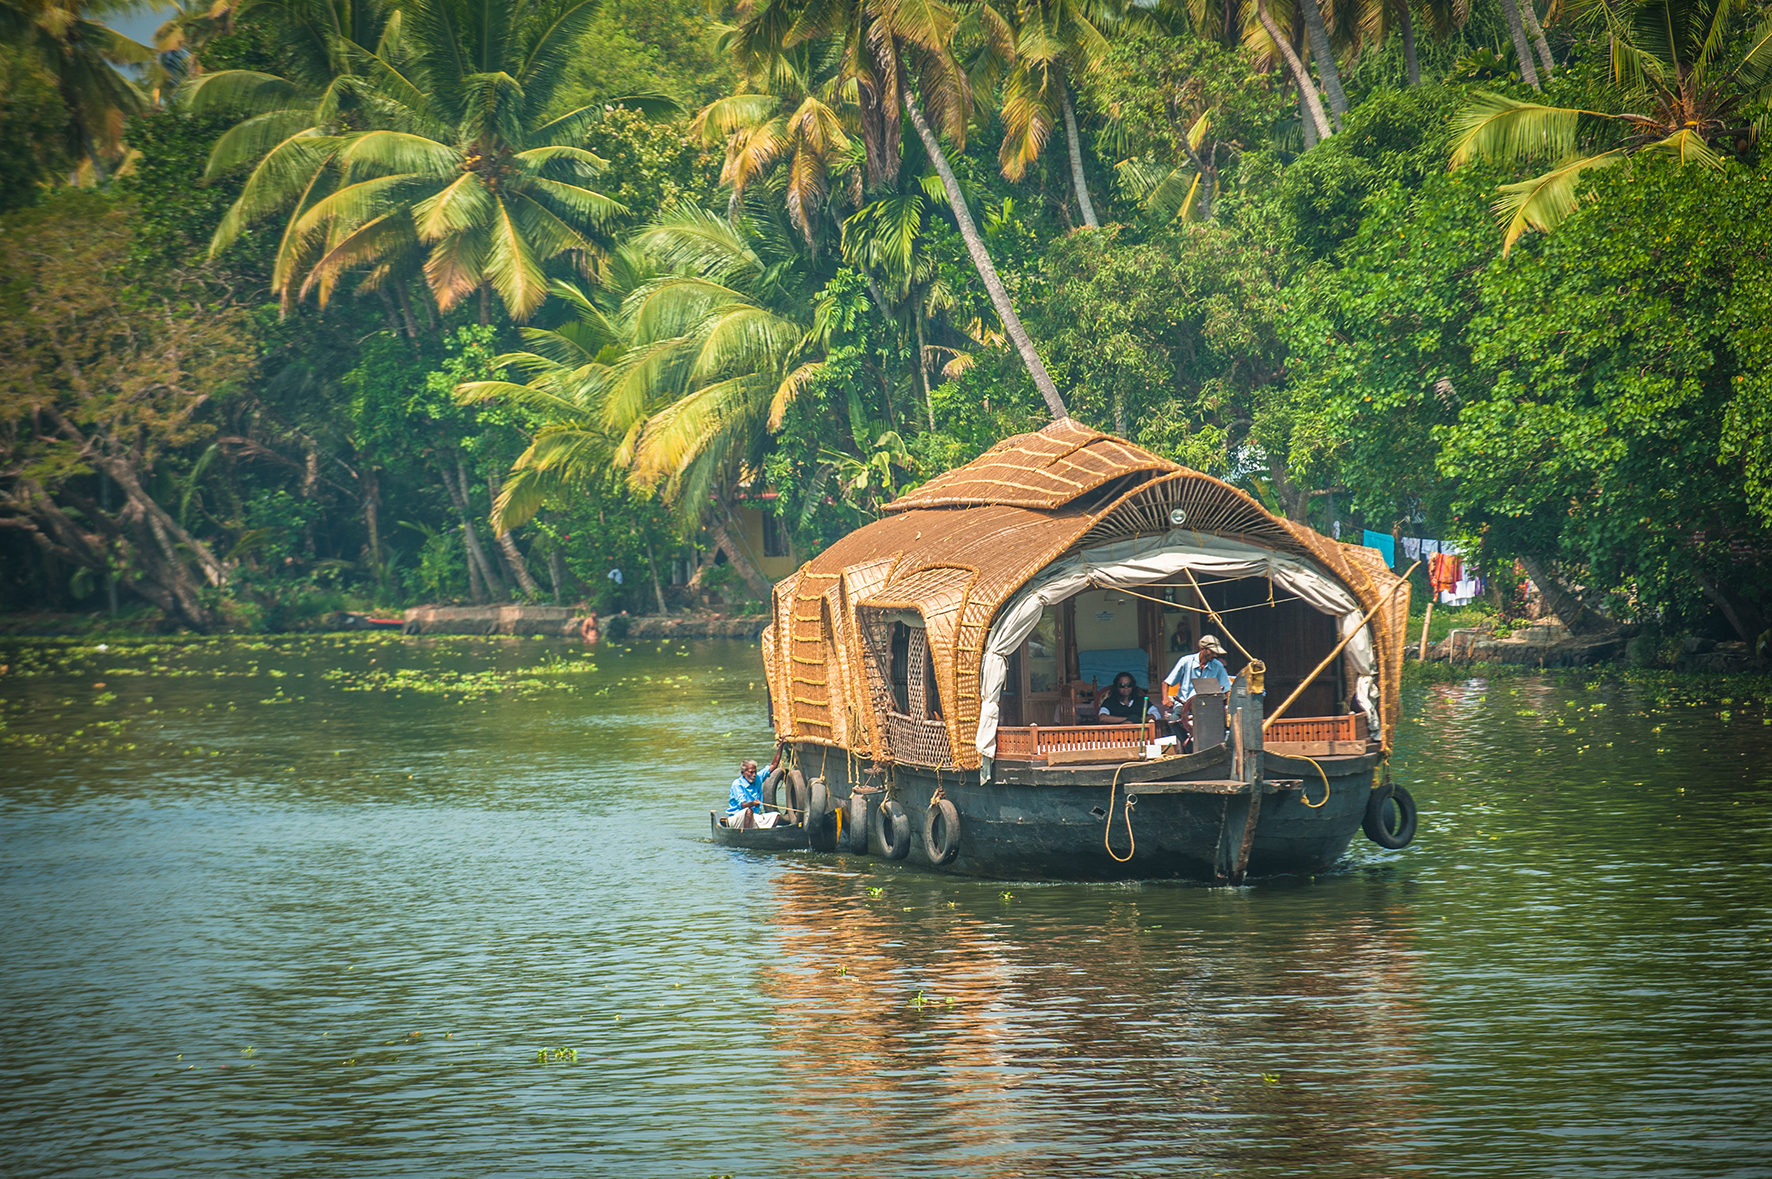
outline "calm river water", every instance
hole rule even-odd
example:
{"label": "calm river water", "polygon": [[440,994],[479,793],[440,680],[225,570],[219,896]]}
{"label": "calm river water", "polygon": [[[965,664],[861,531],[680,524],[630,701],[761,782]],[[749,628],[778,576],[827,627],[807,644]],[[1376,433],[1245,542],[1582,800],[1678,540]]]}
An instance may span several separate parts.
{"label": "calm river water", "polygon": [[1772,1176],[1772,683],[1501,677],[1412,688],[1395,768],[1424,810],[1417,845],[1390,853],[1362,840],[1337,871],[1247,887],[1038,885],[958,880],[852,858],[739,854],[707,842],[707,818],[743,754],[767,759],[771,742],[753,645],[719,642],[584,651],[546,642],[386,638],[112,646],[12,642],[0,651],[0,1171],[19,1176],[866,1176]]}

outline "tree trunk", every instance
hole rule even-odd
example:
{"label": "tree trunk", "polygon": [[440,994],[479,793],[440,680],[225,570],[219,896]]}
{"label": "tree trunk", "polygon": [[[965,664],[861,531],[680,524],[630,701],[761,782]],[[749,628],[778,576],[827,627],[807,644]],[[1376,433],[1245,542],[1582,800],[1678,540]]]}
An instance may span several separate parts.
{"label": "tree trunk", "polygon": [[[104,559],[104,574],[109,615],[115,617],[119,612],[117,581],[110,557],[108,546],[101,546],[98,551]],[[108,514],[110,507],[110,495],[111,479],[101,470],[97,475],[100,487],[100,505],[102,510]]]}
{"label": "tree trunk", "polygon": [[405,325],[408,334],[416,351],[418,346],[419,334],[419,328],[413,313],[410,294],[404,282],[396,281],[394,284],[398,303]]}
{"label": "tree trunk", "polygon": [[[754,597],[766,605],[772,603],[772,591],[769,583],[758,571],[732,537],[723,522],[716,515],[708,524],[709,531],[713,535],[719,550],[725,554],[729,562],[739,574]],[[715,510],[724,512],[724,504]]]}
{"label": "tree trunk", "polygon": [[1308,152],[1320,142],[1315,121],[1307,106],[1309,101],[1305,90],[1294,81],[1295,97],[1303,134],[1304,150]]}
{"label": "tree trunk", "polygon": [[654,588],[659,615],[667,615],[668,611],[652,543],[648,539],[646,546],[649,570]]}
{"label": "tree trunk", "polygon": [[1546,564],[1533,557],[1523,557],[1520,562],[1538,589],[1545,604],[1556,618],[1574,635],[1591,634],[1614,628],[1614,623],[1590,608],[1554,574]]}
{"label": "tree trunk", "polygon": [[487,588],[481,572],[481,568],[467,542],[468,527],[465,523],[458,525],[462,533],[469,579],[469,594],[476,605],[485,605],[493,596]]}
{"label": "tree trunk", "polygon": [[525,596],[532,600],[541,597],[540,587],[531,574],[521,553],[517,547],[511,532],[507,530],[496,535],[496,540],[509,569]]}
{"label": "tree trunk", "polygon": [[1716,583],[1701,570],[1694,569],[1694,576],[1703,595],[1714,605],[1749,648],[1751,655],[1758,636],[1765,631],[1767,620],[1758,609],[1723,586]]}
{"label": "tree trunk", "polygon": [[1408,81],[1411,87],[1420,86],[1420,77],[1415,36],[1412,19],[1411,0],[1397,0],[1406,62]]}
{"label": "tree trunk", "polygon": [[[1287,39],[1283,37],[1266,7],[1266,0],[1257,0],[1258,19],[1280,52],[1292,74],[1317,142],[1330,138],[1330,127],[1316,88],[1298,55]],[[1311,141],[1307,133],[1307,147]]]}
{"label": "tree trunk", "polygon": [[935,428],[935,422],[928,368],[928,356],[923,318],[923,305],[920,296],[915,302],[912,309],[915,323],[918,349],[918,373],[922,384],[929,427],[933,432]]}
{"label": "tree trunk", "polygon": [[[394,300],[384,285],[376,287],[376,293],[382,304],[389,334],[397,337],[403,334]],[[416,355],[418,351],[416,341],[409,337],[407,341],[409,347]]]}
{"label": "tree trunk", "polygon": [[548,552],[547,566],[554,593],[555,605],[565,605],[567,575],[562,556],[557,548]]}
{"label": "tree trunk", "polygon": [[1099,225],[1088,191],[1081,152],[1079,135],[1073,107],[1068,88],[1062,95],[1064,116],[1073,184],[1085,226],[1098,229]]}
{"label": "tree trunk", "polygon": [[[541,594],[539,586],[528,569],[525,561],[515,542],[510,530],[496,533],[496,539],[510,572],[526,597],[532,600],[540,598]],[[497,483],[494,477],[488,476],[490,501],[495,503],[497,498]]]}
{"label": "tree trunk", "polygon": [[1290,478],[1289,465],[1285,459],[1275,456],[1269,456],[1270,481],[1287,519],[1293,522],[1308,525],[1308,508],[1311,495]]}
{"label": "tree trunk", "polygon": [[905,109],[942,181],[953,214],[972,261],[990,296],[993,306],[1015,346],[1031,378],[1044,399],[1056,421],[1070,417],[1065,404],[1010,302],[1008,295],[987,252],[981,235],[972,219],[950,163],[927,123],[914,96],[907,86],[901,94]]}
{"label": "tree trunk", "polygon": [[1330,42],[1317,0],[1302,0],[1302,13],[1311,49],[1333,119],[1334,130],[1340,132],[1348,110],[1348,104],[1342,87]]}
{"label": "tree trunk", "polygon": [[[470,487],[463,462],[458,458],[456,462],[459,484],[449,471],[447,460],[439,456],[439,470],[447,491],[457,510],[469,564],[471,591],[477,603],[482,604],[489,598],[505,598],[503,582],[494,573],[473,526],[471,507],[467,494]],[[482,586],[476,590],[472,583],[477,575]]]}
{"label": "tree trunk", "polygon": [[1517,0],[1525,24],[1537,54],[1543,73],[1543,80],[1548,82],[1554,69],[1554,65],[1542,27],[1536,15],[1532,0]]}
{"label": "tree trunk", "polygon": [[1541,86],[1532,59],[1532,51],[1528,45],[1522,23],[1522,19],[1514,0],[1500,0],[1510,31],[1522,77],[1534,90],[1540,90]]}
{"label": "tree trunk", "polygon": [[363,508],[368,540],[367,547],[371,570],[379,587],[386,591],[386,572],[383,560],[379,527],[379,484],[372,465],[366,462],[361,467],[360,483],[363,493]]}

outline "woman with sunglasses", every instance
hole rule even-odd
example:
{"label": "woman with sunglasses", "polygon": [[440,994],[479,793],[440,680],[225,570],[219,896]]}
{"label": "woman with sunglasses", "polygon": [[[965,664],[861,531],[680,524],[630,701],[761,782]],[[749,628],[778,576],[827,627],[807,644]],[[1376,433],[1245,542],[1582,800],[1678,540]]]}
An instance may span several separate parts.
{"label": "woman with sunglasses", "polygon": [[1117,675],[1099,705],[1099,720],[1105,724],[1131,724],[1142,723],[1145,718],[1147,706],[1146,696],[1130,673],[1122,672]]}

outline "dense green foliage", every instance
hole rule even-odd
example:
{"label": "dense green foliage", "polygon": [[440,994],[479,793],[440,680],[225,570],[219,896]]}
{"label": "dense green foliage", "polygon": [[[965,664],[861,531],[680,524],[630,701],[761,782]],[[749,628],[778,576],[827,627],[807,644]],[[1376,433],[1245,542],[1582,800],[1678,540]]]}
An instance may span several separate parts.
{"label": "dense green foliage", "polygon": [[[1568,206],[1503,227],[1491,205],[1548,162],[1485,140],[1448,167],[1484,111],[1539,120],[1588,156],[1617,149],[1614,118],[1558,123],[1557,110],[1627,112],[1682,93],[1618,65],[1643,13],[1602,4],[1547,28],[1540,65],[1522,81],[1505,7],[1479,1],[1466,25],[1416,8],[1418,85],[1385,7],[1324,13],[1347,111],[1322,76],[1336,133],[1316,143],[1291,73],[1261,26],[1217,28],[1215,13],[1046,3],[909,11],[892,0],[823,7],[757,1],[717,15],[648,0],[491,6],[489,0],[264,0],[227,31],[204,26],[189,96],[128,118],[125,173],[98,194],[53,190],[81,146],[55,78],[27,54],[0,55],[0,138],[17,164],[0,193],[7,241],[38,244],[37,263],[8,272],[0,499],[0,607],[128,610],[146,601],[188,625],[290,626],[321,610],[540,595],[650,611],[687,576],[737,602],[763,592],[733,513],[760,490],[802,557],[868,519],[892,496],[1051,416],[986,282],[999,280],[1070,415],[1248,488],[1276,511],[1313,526],[1462,538],[1500,586],[1523,558],[1622,620],[1752,639],[1772,621],[1772,179],[1763,146],[1766,4],[1702,6],[1720,36],[1707,109],[1717,115],[1691,165],[1648,149],[1620,167],[1572,172]],[[104,315],[140,330],[86,343],[104,372],[154,363],[167,380],[137,403],[129,379],[85,383],[55,349]],[[1314,69],[1307,9],[1268,6]],[[847,29],[897,29],[860,60],[837,54]],[[452,30],[482,7],[502,13],[496,45]],[[172,364],[155,344],[170,332],[221,351]],[[896,52],[908,65],[887,87],[882,62]],[[911,132],[923,115],[941,142]]]}

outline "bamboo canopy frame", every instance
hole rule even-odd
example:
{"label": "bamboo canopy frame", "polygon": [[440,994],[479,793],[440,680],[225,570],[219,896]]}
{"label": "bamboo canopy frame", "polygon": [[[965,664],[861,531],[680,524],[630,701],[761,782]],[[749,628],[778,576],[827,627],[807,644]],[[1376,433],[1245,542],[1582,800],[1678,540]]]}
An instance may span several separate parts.
{"label": "bamboo canopy frame", "polygon": [[[1066,419],[1000,443],[968,465],[942,475],[886,506],[883,517],[843,538],[776,585],[762,649],[778,740],[832,747],[860,759],[977,769],[981,758],[974,746],[980,715],[980,662],[987,637],[1000,609],[1040,571],[1072,550],[1119,539],[1179,532],[1173,513],[1183,513],[1186,533],[1224,536],[1309,560],[1371,612],[1381,740],[1388,752],[1396,729],[1409,594],[1377,552],[1337,542],[1268,512],[1248,494],[1211,476],[1180,466],[1125,441]],[[890,695],[879,623],[894,617],[920,621],[940,712],[925,723],[946,730],[939,764],[896,745],[886,711]]]}

